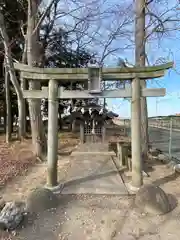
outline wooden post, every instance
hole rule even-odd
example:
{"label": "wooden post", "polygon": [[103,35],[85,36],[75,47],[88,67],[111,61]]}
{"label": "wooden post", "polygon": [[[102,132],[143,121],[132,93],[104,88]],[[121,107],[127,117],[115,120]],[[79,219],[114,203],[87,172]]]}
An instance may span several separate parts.
{"label": "wooden post", "polygon": [[132,90],[131,115],[131,129],[132,149],[132,187],[138,188],[143,184],[142,171],[142,165],[141,146],[141,113],[140,94],[140,79],[136,78],[132,80]]}
{"label": "wooden post", "polygon": [[122,154],[122,148],[119,143],[119,142],[116,143],[117,149],[117,157],[120,165],[122,168],[123,163],[122,156],[123,152]]}
{"label": "wooden post", "polygon": [[72,132],[74,132],[76,131],[76,120],[74,118],[72,122],[72,128],[71,126]]}
{"label": "wooden post", "polygon": [[127,166],[128,168],[128,159],[127,161],[128,155],[128,146],[125,144],[121,142],[117,142],[116,144],[117,150],[117,156],[119,163],[119,164],[121,167],[123,166]]}
{"label": "wooden post", "polygon": [[80,125],[80,139],[81,143],[84,143],[84,139],[85,141],[84,136],[84,126],[81,122]]}
{"label": "wooden post", "polygon": [[106,128],[103,124],[102,129],[102,143],[104,143],[106,139]]}
{"label": "wooden post", "polygon": [[49,187],[53,187],[57,185],[57,170],[58,150],[58,102],[57,98],[58,94],[58,86],[56,81],[54,80],[50,80],[49,83],[49,87],[48,106],[48,167],[47,184]]}

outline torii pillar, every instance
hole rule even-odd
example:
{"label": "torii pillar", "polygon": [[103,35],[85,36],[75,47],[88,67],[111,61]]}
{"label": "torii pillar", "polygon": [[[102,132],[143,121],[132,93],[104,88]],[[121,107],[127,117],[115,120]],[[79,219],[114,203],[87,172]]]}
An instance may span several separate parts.
{"label": "torii pillar", "polygon": [[[57,153],[58,133],[57,129],[58,107],[57,99],[69,99],[112,98],[132,98],[131,104],[132,110],[131,120],[132,144],[132,181],[130,185],[131,189],[136,191],[143,184],[142,167],[141,144],[141,119],[140,100],[141,96],[146,97],[150,97],[165,96],[165,89],[150,89],[146,88],[142,89],[140,87],[140,81],[149,79],[158,78],[164,76],[166,70],[172,67],[174,63],[169,63],[158,66],[126,68],[100,68],[98,72],[96,68],[95,70],[96,74],[89,75],[88,73],[89,69],[86,68],[82,69],[50,69],[32,68],[26,65],[18,64],[14,64],[16,69],[20,70],[23,78],[34,80],[39,79],[42,81],[49,80],[49,88],[43,88],[40,90],[24,90],[23,93],[24,98],[37,99],[48,98],[49,102],[48,121],[48,159],[47,163],[48,167],[48,184],[51,188],[57,185]],[[76,90],[69,91],[62,88],[58,89],[56,81],[73,80],[81,79],[82,81],[86,81],[89,77],[91,81],[91,89],[82,91]],[[133,85],[129,88],[114,90],[100,91],[100,80],[131,80]]]}
{"label": "torii pillar", "polygon": [[132,165],[132,179],[131,186],[129,183],[129,189],[133,191],[137,191],[142,184],[143,186],[143,167],[141,149],[141,104],[140,79],[136,78],[132,80],[132,90],[131,109],[131,145]]}

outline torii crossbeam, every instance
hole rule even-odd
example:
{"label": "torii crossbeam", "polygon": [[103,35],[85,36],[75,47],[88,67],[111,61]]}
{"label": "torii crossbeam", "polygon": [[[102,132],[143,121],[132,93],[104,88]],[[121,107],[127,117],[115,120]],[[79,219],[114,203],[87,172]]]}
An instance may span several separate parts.
{"label": "torii crossbeam", "polygon": [[[44,98],[48,98],[48,164],[48,170],[47,185],[53,187],[57,185],[57,157],[58,149],[57,145],[58,139],[58,122],[57,124],[58,116],[58,99],[72,99],[105,98],[132,98],[131,104],[132,110],[132,118],[131,120],[132,124],[131,128],[132,132],[132,186],[134,181],[136,186],[137,180],[142,178],[141,159],[141,141],[139,132],[140,130],[140,110],[138,110],[140,106],[140,100],[141,96],[146,97],[150,97],[165,96],[165,88],[157,89],[158,88],[150,89],[146,88],[144,89],[140,89],[140,84],[138,91],[132,87],[117,90],[101,91],[100,86],[101,80],[106,81],[121,80],[130,80],[134,82],[138,79],[150,79],[162,77],[167,69],[172,68],[173,64],[172,62],[163,65],[148,67],[135,67],[131,68],[127,67],[123,68],[118,67],[116,68],[101,68],[97,67],[85,68],[36,68],[17,63],[14,64],[14,68],[21,71],[21,75],[24,79],[45,81],[49,80],[49,87],[43,88],[40,90],[23,90],[23,97],[29,99],[33,98],[37,99]],[[80,81],[85,82],[89,81],[89,90],[81,91],[72,91],[64,90],[62,87],[58,88],[58,82],[63,84],[64,82]]]}

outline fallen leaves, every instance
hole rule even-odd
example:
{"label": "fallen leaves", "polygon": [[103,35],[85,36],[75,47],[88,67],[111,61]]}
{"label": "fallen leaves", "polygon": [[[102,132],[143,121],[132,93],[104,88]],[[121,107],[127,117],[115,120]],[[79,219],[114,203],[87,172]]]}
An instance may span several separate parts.
{"label": "fallen leaves", "polygon": [[[27,172],[29,167],[34,165],[36,161],[36,159],[33,153],[32,148],[31,139],[25,141],[21,143],[22,142],[15,142],[11,144],[7,144],[4,140],[0,139],[0,170],[1,168],[0,175],[0,187],[3,187],[7,182],[11,180],[15,177],[19,175],[23,175]],[[72,133],[64,133],[62,137],[62,134],[59,139],[59,150],[62,151],[67,150],[65,149],[71,148],[77,145],[79,141]]]}
{"label": "fallen leaves", "polygon": [[[24,174],[28,169],[29,167],[30,166],[34,164],[36,160],[34,156],[31,153],[31,156],[28,156],[27,152],[25,151],[23,155],[22,148],[22,144],[20,143],[15,145],[11,145],[4,143],[6,142],[1,141],[0,144],[0,170],[1,168],[0,175],[0,186],[2,187],[10,180],[14,177],[20,175]],[[30,147],[30,146],[26,145],[26,149],[28,149],[28,147],[30,152]],[[25,147],[23,144],[23,148]],[[22,155],[21,156],[21,157],[18,156]]]}

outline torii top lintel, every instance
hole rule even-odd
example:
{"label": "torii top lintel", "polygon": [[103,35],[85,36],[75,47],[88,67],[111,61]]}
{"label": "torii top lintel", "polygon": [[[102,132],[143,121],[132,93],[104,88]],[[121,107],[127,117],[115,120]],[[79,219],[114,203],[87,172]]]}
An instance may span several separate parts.
{"label": "torii top lintel", "polygon": [[89,69],[95,69],[95,68],[100,70],[100,72],[102,80],[112,81],[115,80],[131,80],[137,77],[137,78],[144,79],[149,79],[158,78],[164,76],[165,72],[165,70],[167,70],[173,67],[173,62],[171,62],[164,64],[155,66],[141,67],[126,67],[120,68],[122,67],[110,68],[99,68],[95,67],[87,68],[44,68],[30,67],[30,66],[18,63],[14,63],[14,65],[15,69],[21,71],[22,77],[27,79],[36,80],[41,80],[41,81],[53,79],[56,80],[63,82],[74,81],[87,81],[89,75]]}

